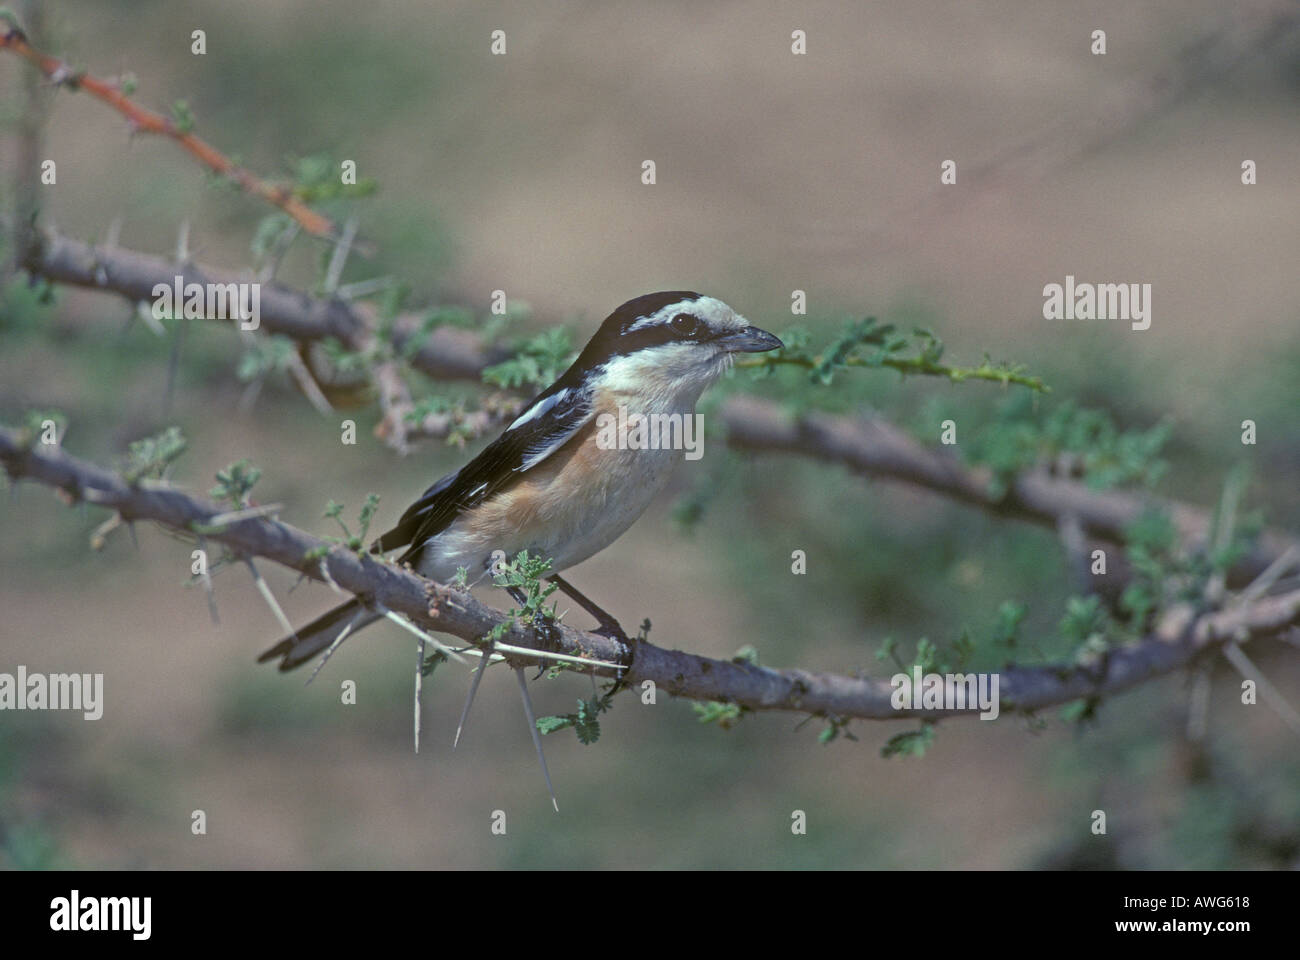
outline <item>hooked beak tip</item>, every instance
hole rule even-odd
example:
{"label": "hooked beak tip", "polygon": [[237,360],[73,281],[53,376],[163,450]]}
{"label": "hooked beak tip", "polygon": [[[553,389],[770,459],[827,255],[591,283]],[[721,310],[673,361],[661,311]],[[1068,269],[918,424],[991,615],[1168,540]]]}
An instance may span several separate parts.
{"label": "hooked beak tip", "polygon": [[725,337],[723,341],[729,351],[736,352],[764,352],[780,348],[784,346],[783,342],[777,337],[770,333],[754,326],[748,326],[743,330]]}

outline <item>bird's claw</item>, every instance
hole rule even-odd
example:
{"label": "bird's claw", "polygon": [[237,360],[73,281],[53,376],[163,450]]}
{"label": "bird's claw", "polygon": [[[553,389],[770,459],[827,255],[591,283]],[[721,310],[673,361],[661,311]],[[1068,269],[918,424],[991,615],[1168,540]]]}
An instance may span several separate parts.
{"label": "bird's claw", "polygon": [[[560,633],[558,625],[553,615],[543,611],[534,616],[532,624],[536,649],[544,651],[559,651],[561,647],[559,641]],[[538,674],[532,678],[535,680],[542,676],[551,664],[547,661],[543,660],[539,664]]]}

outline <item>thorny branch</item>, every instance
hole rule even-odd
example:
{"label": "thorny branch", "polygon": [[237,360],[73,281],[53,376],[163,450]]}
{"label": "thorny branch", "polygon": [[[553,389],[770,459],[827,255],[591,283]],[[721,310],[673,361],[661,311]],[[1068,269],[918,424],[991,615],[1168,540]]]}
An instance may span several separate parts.
{"label": "thorny branch", "polygon": [[[775,403],[748,396],[730,396],[717,413],[730,446],[747,451],[789,453],[843,465],[860,474],[918,486],[997,514],[1056,528],[1066,519],[1077,522],[1088,539],[1121,544],[1125,529],[1149,509],[1166,509],[1188,548],[1205,545],[1211,525],[1211,512],[1190,504],[1122,490],[1096,490],[1075,479],[1039,472],[1022,473],[1001,496],[993,492],[988,470],[965,465],[951,455],[924,446],[885,421],[811,412],[791,417]],[[137,301],[148,299],[155,283],[171,284],[178,273],[187,282],[231,282],[235,276],[206,267],[184,264],[120,248],[104,249],[45,231],[22,265],[29,271],[52,282],[103,290]],[[363,305],[315,297],[273,283],[262,288],[261,315],[265,329],[307,344],[333,337],[351,349],[362,350],[375,335],[375,317]],[[439,380],[478,380],[484,367],[505,358],[505,353],[469,331],[448,326],[436,327],[415,344],[410,340],[420,334],[420,316],[405,313],[393,321],[392,342],[417,370]],[[507,405],[463,414],[435,414],[405,425],[404,439],[445,436],[453,430],[470,439],[501,425],[513,416],[513,408]],[[1289,532],[1266,528],[1230,574],[1229,584],[1247,583],[1300,540]],[[409,408],[399,401],[387,409],[382,431]]]}
{"label": "thorny branch", "polygon": [[[183,284],[232,283],[243,279],[238,274],[193,263],[182,263],[118,247],[99,247],[44,230],[26,253],[21,265],[34,275],[54,283],[103,290],[136,302],[150,302],[156,285],[172,286],[179,275]],[[260,290],[260,322],[263,329],[307,344],[333,338],[349,350],[363,352],[375,335],[376,318],[366,306],[334,298],[318,298],[276,283],[262,283]],[[411,365],[437,379],[477,379],[484,366],[505,359],[505,351],[485,346],[472,332],[444,326],[430,331],[410,356]],[[395,319],[390,338],[395,349],[408,353],[410,340],[419,332],[419,318],[412,314]]]}
{"label": "thorny branch", "polygon": [[[54,486],[69,497],[108,507],[119,520],[149,519],[180,533],[221,542],[245,560],[263,557],[361,596],[369,603],[407,615],[417,624],[473,642],[504,624],[503,646],[525,647],[532,632],[466,593],[425,580],[406,570],[322,541],[266,515],[221,516],[223,509],[163,484],[129,481],[53,448],[32,447],[25,436],[0,429],[0,459],[10,474]],[[730,397],[719,410],[730,445],[743,450],[793,453],[843,465],[860,474],[911,483],[1000,515],[1071,529],[1092,539],[1122,542],[1125,528],[1151,507],[1166,509],[1188,547],[1205,547],[1212,527],[1211,514],[1193,506],[1120,491],[1095,491],[1071,479],[1040,472],[1024,473],[995,495],[988,472],[923,446],[885,422],[814,413],[790,417],[779,406],[750,397]],[[1266,529],[1227,581],[1258,580],[1229,607],[1200,615],[1189,607],[1172,607],[1144,640],[1086,662],[1006,669],[1000,672],[1002,709],[1029,712],[1082,698],[1100,698],[1185,666],[1214,648],[1240,655],[1239,642],[1289,629],[1300,620],[1300,591],[1266,596],[1260,573],[1277,566],[1300,549],[1300,539]],[[557,631],[562,653],[625,664],[623,679],[633,685],[649,680],[667,692],[696,699],[732,702],[750,709],[794,710],[836,718],[933,718],[942,712],[894,710],[887,681],[714,660],[635,641],[634,648],[562,625]],[[312,235],[335,237],[334,223],[309,208],[290,188],[261,180],[194,135],[186,124],[138,106],[120,85],[91,76],[35,49],[16,27],[0,25],[0,45],[32,63],[55,84],[84,90],[126,116],[134,131],[168,136],[215,173],[279,208]],[[115,248],[98,248],[52,234],[25,230],[16,252],[23,268],[52,282],[103,290],[138,302],[150,299],[156,284],[236,282],[229,273]],[[353,352],[368,351],[378,335],[373,311],[336,297],[321,298],[264,282],[260,313],[267,330],[306,345],[332,338]],[[509,399],[479,411],[429,414],[411,423],[412,404],[399,361],[382,359],[371,373],[384,415],[379,435],[401,452],[416,437],[478,436],[514,415]],[[406,363],[437,379],[478,380],[484,367],[505,355],[472,333],[447,327],[425,330],[416,315],[403,315],[392,322],[389,342]],[[1007,379],[1003,372],[990,372],[986,379]]]}
{"label": "thorny branch", "polygon": [[[531,630],[466,593],[422,578],[410,571],[334,545],[269,516],[249,517],[213,527],[224,508],[167,485],[142,481],[133,485],[118,475],[49,446],[33,445],[28,436],[0,427],[0,461],[13,479],[26,478],[58,489],[67,498],[117,511],[126,521],[149,520],[190,537],[201,528],[207,540],[222,543],[243,558],[262,557],[320,581],[328,581],[373,603],[403,614],[423,627],[473,642],[505,624],[504,641],[520,647],[532,644]],[[664,692],[693,699],[731,702],[752,710],[789,710],[837,718],[892,719],[968,715],[971,711],[895,710],[891,704],[892,686],[884,679],[769,668],[749,663],[721,661],[633,640],[633,647],[561,624],[555,630],[560,652],[624,664],[623,680],[634,688],[649,680]],[[1186,606],[1171,607],[1152,633],[1139,642],[1083,662],[1008,668],[999,672],[1002,711],[1030,712],[1084,698],[1103,698],[1181,668],[1226,644],[1275,634],[1300,623],[1300,590],[1256,598],[1203,615]],[[523,664],[534,658],[511,656]]]}
{"label": "thorny branch", "polygon": [[54,83],[72,90],[83,90],[116,110],[128,120],[133,133],[157,134],[171,138],[215,174],[228,178],[245,192],[278,207],[314,236],[331,237],[337,232],[330,219],[313,210],[288,187],[271,183],[258,177],[172,119],[134,103],[118,83],[98,78],[84,71],[74,69],[62,59],[43,53],[32,46],[23,32],[10,24],[0,23],[0,50],[9,50],[33,64]]}

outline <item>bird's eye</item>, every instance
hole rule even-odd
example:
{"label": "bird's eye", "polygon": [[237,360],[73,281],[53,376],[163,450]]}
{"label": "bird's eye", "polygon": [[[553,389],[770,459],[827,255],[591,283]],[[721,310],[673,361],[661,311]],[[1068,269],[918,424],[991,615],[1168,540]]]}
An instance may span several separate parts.
{"label": "bird's eye", "polygon": [[673,317],[670,323],[671,327],[679,335],[685,337],[691,337],[697,334],[700,326],[699,320],[693,315],[686,313],[680,313]]}

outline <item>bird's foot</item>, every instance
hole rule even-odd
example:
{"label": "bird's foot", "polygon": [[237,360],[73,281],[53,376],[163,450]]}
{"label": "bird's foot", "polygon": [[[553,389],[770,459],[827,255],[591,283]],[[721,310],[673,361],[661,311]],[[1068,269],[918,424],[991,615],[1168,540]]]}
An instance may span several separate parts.
{"label": "bird's foot", "polygon": [[552,652],[559,652],[561,648],[560,643],[560,631],[559,624],[554,615],[545,611],[541,611],[533,616],[532,625],[537,649]]}
{"label": "bird's foot", "polygon": [[[544,652],[559,652],[561,648],[560,641],[560,631],[558,622],[552,613],[542,610],[534,614],[532,621],[535,648]],[[550,668],[551,662],[543,659],[539,664],[539,671],[533,679],[537,679]]]}

